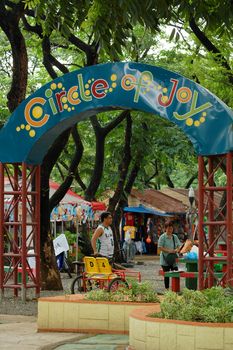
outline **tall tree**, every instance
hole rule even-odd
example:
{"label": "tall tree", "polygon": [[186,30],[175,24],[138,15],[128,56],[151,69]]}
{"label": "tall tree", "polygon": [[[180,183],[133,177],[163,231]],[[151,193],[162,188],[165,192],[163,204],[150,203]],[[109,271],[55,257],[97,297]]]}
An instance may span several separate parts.
{"label": "tall tree", "polygon": [[12,76],[12,81],[10,90],[7,95],[9,112],[13,112],[16,107],[24,100],[26,94],[28,71],[28,62],[27,51],[24,37],[21,31],[19,23],[24,11],[23,3],[17,4],[11,3],[11,7],[9,9],[6,5],[7,1],[0,1],[0,26],[3,31],[6,35],[9,41],[11,46],[13,63]]}

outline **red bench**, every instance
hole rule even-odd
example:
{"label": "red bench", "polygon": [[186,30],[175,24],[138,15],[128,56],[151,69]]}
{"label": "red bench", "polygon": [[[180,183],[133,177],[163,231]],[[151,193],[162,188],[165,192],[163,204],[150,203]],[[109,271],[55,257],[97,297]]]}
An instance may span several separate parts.
{"label": "red bench", "polygon": [[[178,271],[174,271],[164,272],[161,268],[159,271],[159,275],[172,278],[171,279],[171,288],[173,292],[180,292],[180,278],[197,278],[198,276],[198,272],[192,272]],[[215,277],[220,278],[222,277],[224,273],[220,272],[215,272],[214,275]]]}
{"label": "red bench", "polygon": [[197,276],[197,272],[192,272],[176,271],[172,271],[164,272],[163,270],[159,270],[159,275],[162,276],[167,277],[171,277],[171,279],[172,285],[171,285],[173,293],[174,292],[180,292],[180,278],[184,277],[185,278],[196,278]]}

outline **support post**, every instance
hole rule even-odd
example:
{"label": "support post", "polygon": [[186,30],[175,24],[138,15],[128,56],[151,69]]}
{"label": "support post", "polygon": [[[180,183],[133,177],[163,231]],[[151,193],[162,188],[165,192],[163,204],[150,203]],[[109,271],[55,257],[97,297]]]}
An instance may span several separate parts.
{"label": "support post", "polygon": [[233,231],[232,224],[233,226],[232,217],[232,196],[233,192],[232,188],[233,184],[232,177],[232,153],[228,153],[227,156],[226,163],[227,185],[227,203],[226,218],[227,240],[227,284],[231,286],[233,286],[232,273],[232,251],[233,253],[232,247]]}
{"label": "support post", "polygon": [[204,188],[203,190],[204,184],[204,159],[201,155],[198,158],[198,164],[199,168],[198,173],[198,230],[199,248],[198,269],[198,287],[200,290],[204,289],[204,259],[203,261],[204,255],[204,231],[203,227],[204,221]]}
{"label": "support post", "polygon": [[[37,296],[39,296],[40,290],[40,167],[29,165],[25,163],[13,164],[5,164],[0,163],[0,254],[0,296],[2,299],[5,288],[12,289],[16,297],[21,289],[21,297],[24,303],[26,300],[26,291],[30,288],[34,288]],[[35,268],[29,264],[31,258],[35,258]],[[18,174],[22,174],[21,178]]]}
{"label": "support post", "polygon": [[4,167],[2,163],[0,163],[0,300],[1,302],[3,297],[4,291],[4,286],[3,288],[4,280],[4,261],[3,257],[4,251]]}
{"label": "support post", "polygon": [[36,191],[35,198],[35,222],[37,223],[35,235],[36,235],[35,244],[35,251],[36,269],[35,273],[36,277],[36,297],[39,297],[40,293],[40,196],[41,176],[41,168],[39,165],[36,170],[35,177],[35,193]]}
{"label": "support post", "polygon": [[21,286],[22,294],[21,296],[24,303],[26,300],[26,281],[27,275],[26,277],[27,271],[27,220],[27,167],[25,163],[23,163],[22,166],[22,227],[22,233],[21,254],[22,274],[22,284]]}
{"label": "support post", "polygon": [[[206,229],[208,233],[208,240],[209,252],[209,256],[212,257],[214,256],[214,232],[215,226],[213,225],[209,225]],[[208,196],[208,221],[210,222],[214,222],[214,191],[210,191],[210,192]],[[208,160],[208,179],[207,185],[208,183],[209,187],[213,187],[214,185],[214,174],[213,157],[209,157]],[[214,270],[214,261],[210,261],[209,264],[208,268],[210,273],[209,272],[208,281],[208,288],[209,288],[214,285],[214,274],[213,276]]]}
{"label": "support post", "polygon": [[[13,263],[13,275],[14,285],[17,285],[18,281],[18,259],[17,254],[19,254],[19,250],[17,242],[18,242],[19,236],[19,227],[18,225],[14,225],[13,230],[13,236],[14,234],[13,243],[13,247],[12,249],[14,254],[12,259]],[[14,196],[14,207],[15,205],[14,212],[14,221],[15,223],[19,223],[18,210],[19,200],[18,202],[18,197],[17,193],[19,189],[19,172],[19,168],[18,164],[14,164],[14,178],[13,189],[15,193]],[[17,297],[18,295],[18,288],[14,288],[14,296]]]}
{"label": "support post", "polygon": [[[198,271],[199,289],[205,288],[204,277],[205,273],[209,288],[215,285],[219,285],[224,286],[228,285],[233,286],[232,271],[233,266],[232,259],[233,248],[232,246],[233,234],[232,211],[233,187],[232,153],[222,155],[210,156],[208,160],[208,171],[205,171],[203,157],[199,155],[199,173],[198,177],[199,185],[198,197],[199,235],[199,254]],[[218,179],[216,175],[221,168],[226,175],[226,180],[225,185],[220,186],[216,185]],[[222,239],[226,244],[226,250],[227,256],[216,256],[215,251],[221,247]],[[224,264],[221,277],[215,274],[215,264]],[[226,202],[220,207],[224,192],[226,193]],[[205,233],[204,226],[208,231],[208,237]],[[204,222],[204,214],[209,218]],[[219,197],[222,198],[220,202]]]}

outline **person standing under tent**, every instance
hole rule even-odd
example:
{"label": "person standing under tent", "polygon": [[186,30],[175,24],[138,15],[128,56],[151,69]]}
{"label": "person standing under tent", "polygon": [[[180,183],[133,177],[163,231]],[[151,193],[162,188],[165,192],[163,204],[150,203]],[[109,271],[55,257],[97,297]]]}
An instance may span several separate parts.
{"label": "person standing under tent", "polygon": [[111,258],[113,257],[114,249],[114,241],[113,234],[112,230],[110,226],[112,223],[112,217],[110,212],[104,212],[100,215],[101,223],[97,228],[94,233],[91,240],[91,244],[93,249],[94,255],[100,255],[104,257]]}
{"label": "person standing under tent", "polygon": [[[182,245],[179,240],[177,236],[173,233],[173,224],[171,221],[167,221],[166,223],[165,221],[165,233],[164,233],[159,237],[158,246],[159,250],[160,248],[160,264],[164,272],[173,271],[178,271],[178,267],[176,261],[176,257],[178,257],[177,253],[178,253]],[[169,289],[169,277],[164,277],[164,284],[166,289]]]}

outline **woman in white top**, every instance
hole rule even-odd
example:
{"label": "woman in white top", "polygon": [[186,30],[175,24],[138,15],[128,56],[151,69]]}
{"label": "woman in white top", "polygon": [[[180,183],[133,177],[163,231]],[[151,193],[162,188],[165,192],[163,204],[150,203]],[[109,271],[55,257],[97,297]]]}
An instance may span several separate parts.
{"label": "woman in white top", "polygon": [[100,255],[108,258],[112,258],[113,257],[114,249],[114,243],[113,234],[112,230],[110,226],[112,223],[112,218],[111,213],[107,212],[103,212],[100,217],[101,219],[101,223],[97,228],[95,231],[91,240],[91,244],[94,252],[94,255]]}

